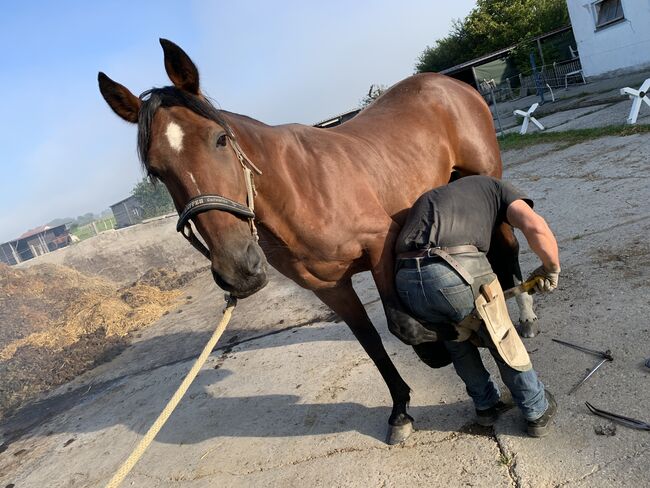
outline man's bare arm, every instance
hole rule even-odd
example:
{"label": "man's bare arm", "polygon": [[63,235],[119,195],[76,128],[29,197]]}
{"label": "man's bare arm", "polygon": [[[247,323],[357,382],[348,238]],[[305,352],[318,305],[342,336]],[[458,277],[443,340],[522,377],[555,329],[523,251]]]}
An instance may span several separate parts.
{"label": "man's bare arm", "polygon": [[557,287],[560,270],[559,254],[557,242],[546,221],[540,216],[523,200],[517,200],[510,204],[507,210],[507,218],[510,224],[522,231],[530,247],[540,259],[543,264],[532,272],[528,278],[529,280],[536,277],[541,278],[536,287],[539,292],[546,292],[551,291]]}

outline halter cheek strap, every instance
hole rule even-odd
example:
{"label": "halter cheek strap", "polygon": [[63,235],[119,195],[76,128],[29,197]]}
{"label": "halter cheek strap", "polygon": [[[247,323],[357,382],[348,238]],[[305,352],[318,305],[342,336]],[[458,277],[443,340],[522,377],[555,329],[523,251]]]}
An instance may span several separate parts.
{"label": "halter cheek strap", "polygon": [[225,211],[239,217],[246,218],[249,222],[251,233],[257,243],[259,238],[254,221],[255,216],[254,209],[254,199],[256,192],[253,177],[253,170],[259,175],[263,174],[246,156],[234,137],[227,136],[244,172],[247,200],[247,204],[245,205],[216,194],[200,195],[190,199],[181,213],[176,228],[192,245],[207,258],[210,259],[210,252],[193,231],[190,221],[195,215],[211,210]]}

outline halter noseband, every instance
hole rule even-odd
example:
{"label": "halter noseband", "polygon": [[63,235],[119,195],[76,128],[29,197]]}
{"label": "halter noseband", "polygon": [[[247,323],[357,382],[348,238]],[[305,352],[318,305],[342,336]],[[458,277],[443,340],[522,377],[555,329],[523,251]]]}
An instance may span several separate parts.
{"label": "halter noseband", "polygon": [[176,229],[200,252],[210,260],[210,252],[194,233],[190,221],[197,214],[211,210],[225,211],[239,217],[246,218],[249,222],[251,233],[257,243],[259,237],[254,222],[255,215],[254,210],[254,199],[256,192],[253,177],[253,171],[259,175],[263,174],[250,160],[244,153],[233,135],[227,134],[229,140],[243,170],[246,183],[247,197],[246,205],[237,202],[222,196],[215,194],[200,195],[190,199],[180,214]]}

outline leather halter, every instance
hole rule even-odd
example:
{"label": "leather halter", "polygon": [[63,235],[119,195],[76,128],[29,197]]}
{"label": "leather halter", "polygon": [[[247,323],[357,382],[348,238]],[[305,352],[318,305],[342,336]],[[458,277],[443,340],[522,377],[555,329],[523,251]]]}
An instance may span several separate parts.
{"label": "leather halter", "polygon": [[190,223],[191,219],[200,213],[212,210],[224,211],[248,220],[252,235],[257,243],[259,237],[254,222],[255,215],[254,210],[254,199],[256,192],[253,177],[253,172],[262,175],[262,173],[250,160],[244,153],[233,135],[227,134],[227,139],[229,140],[243,170],[246,183],[247,197],[246,205],[237,202],[217,194],[199,195],[190,199],[180,214],[176,229],[200,252],[210,260],[210,253],[206,246],[201,242],[195,234]]}

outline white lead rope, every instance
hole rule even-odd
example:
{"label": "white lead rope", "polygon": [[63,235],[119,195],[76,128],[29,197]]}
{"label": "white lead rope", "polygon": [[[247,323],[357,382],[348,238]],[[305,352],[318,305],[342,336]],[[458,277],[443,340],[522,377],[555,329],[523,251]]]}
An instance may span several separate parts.
{"label": "white lead rope", "polygon": [[236,298],[230,296],[221,320],[210,339],[199,356],[183,381],[153,424],[149,429],[129,456],[120,467],[107,484],[105,488],[117,488],[122,482],[139,460],[169,418],[188,389],[216,345],[229,322],[236,304]]}

